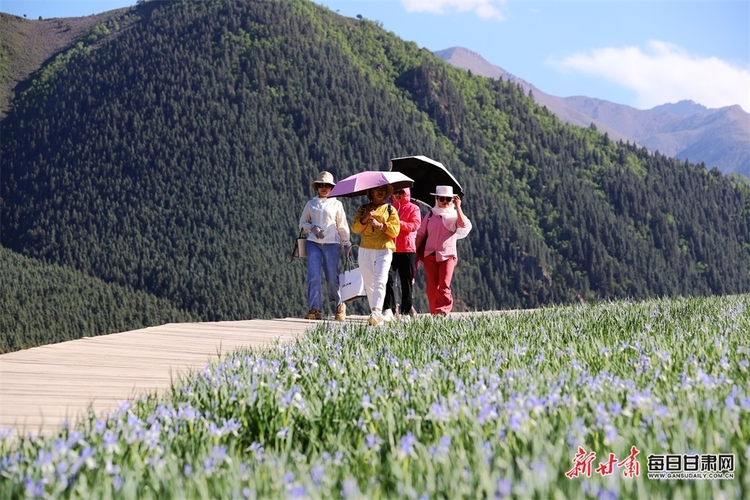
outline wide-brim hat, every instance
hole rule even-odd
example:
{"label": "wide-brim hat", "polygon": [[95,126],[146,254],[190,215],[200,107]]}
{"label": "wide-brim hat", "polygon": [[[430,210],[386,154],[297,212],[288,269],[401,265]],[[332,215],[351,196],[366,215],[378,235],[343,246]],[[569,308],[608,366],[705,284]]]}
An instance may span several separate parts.
{"label": "wide-brim hat", "polygon": [[316,180],[312,182],[311,187],[315,188],[317,184],[328,184],[333,186],[337,185],[335,184],[333,175],[327,171],[322,171],[317,175]]}
{"label": "wide-brim hat", "polygon": [[442,186],[438,185],[435,189],[436,192],[432,193],[431,194],[435,196],[450,197],[452,198],[454,195],[452,186]]}

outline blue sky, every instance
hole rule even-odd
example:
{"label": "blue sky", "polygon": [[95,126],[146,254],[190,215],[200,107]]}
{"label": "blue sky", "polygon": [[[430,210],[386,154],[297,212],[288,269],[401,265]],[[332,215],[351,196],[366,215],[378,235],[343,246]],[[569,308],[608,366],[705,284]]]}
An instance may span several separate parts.
{"label": "blue sky", "polygon": [[[737,103],[750,113],[750,0],[545,0],[315,0],[320,4],[347,17],[361,16],[381,23],[383,28],[432,51],[461,46],[477,52],[490,62],[527,81],[547,93],[562,97],[584,95],[644,109],[689,98],[712,109]],[[134,0],[0,0],[0,11],[24,16],[29,19],[82,16],[136,4]]]}

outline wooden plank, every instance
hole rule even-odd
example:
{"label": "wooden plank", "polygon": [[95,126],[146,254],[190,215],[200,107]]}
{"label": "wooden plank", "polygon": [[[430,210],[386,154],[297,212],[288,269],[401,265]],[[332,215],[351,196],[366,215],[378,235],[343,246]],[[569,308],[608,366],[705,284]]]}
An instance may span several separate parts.
{"label": "wooden plank", "polygon": [[120,402],[140,395],[164,392],[181,377],[202,369],[221,355],[243,348],[257,349],[271,346],[278,339],[284,343],[292,340],[320,322],[291,318],[276,320],[251,320],[228,322],[171,324],[102,336],[86,338],[0,355],[0,428],[9,428],[15,432],[55,432],[66,418],[70,420],[87,415],[90,407],[100,416],[116,409]]}

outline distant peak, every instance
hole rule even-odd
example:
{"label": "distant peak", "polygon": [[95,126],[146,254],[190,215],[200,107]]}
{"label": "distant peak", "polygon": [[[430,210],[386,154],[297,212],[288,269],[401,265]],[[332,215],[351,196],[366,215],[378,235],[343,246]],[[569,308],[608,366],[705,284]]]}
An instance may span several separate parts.
{"label": "distant peak", "polygon": [[433,53],[442,59],[447,60],[455,56],[458,57],[471,57],[487,62],[480,54],[469,49],[462,47],[453,47],[442,50],[436,51]]}
{"label": "distant peak", "polygon": [[503,69],[490,63],[479,54],[464,47],[453,47],[446,49],[432,52],[437,56],[455,67],[471,71],[474,74],[492,78],[501,78],[508,79],[514,77]]}
{"label": "distant peak", "polygon": [[687,116],[706,111],[708,108],[691,100],[682,100],[676,103],[669,103],[657,106],[650,110],[657,113],[669,113],[678,116]]}

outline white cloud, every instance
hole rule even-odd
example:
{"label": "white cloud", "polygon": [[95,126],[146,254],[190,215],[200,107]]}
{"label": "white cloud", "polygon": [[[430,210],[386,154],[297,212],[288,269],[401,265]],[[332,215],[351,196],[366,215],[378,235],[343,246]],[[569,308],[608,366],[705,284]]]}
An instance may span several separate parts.
{"label": "white cloud", "polygon": [[401,3],[407,12],[426,12],[436,14],[445,14],[453,12],[473,12],[481,18],[486,19],[502,21],[507,20],[503,10],[504,5],[507,0],[401,0]]}
{"label": "white cloud", "polygon": [[573,70],[600,77],[635,91],[637,95],[637,107],[648,109],[657,105],[689,99],[712,109],[737,104],[750,113],[750,69],[737,67],[716,57],[702,57],[690,54],[680,47],[665,42],[652,40],[644,51],[638,47],[604,48],[585,53],[574,54],[552,64],[566,70]]}

